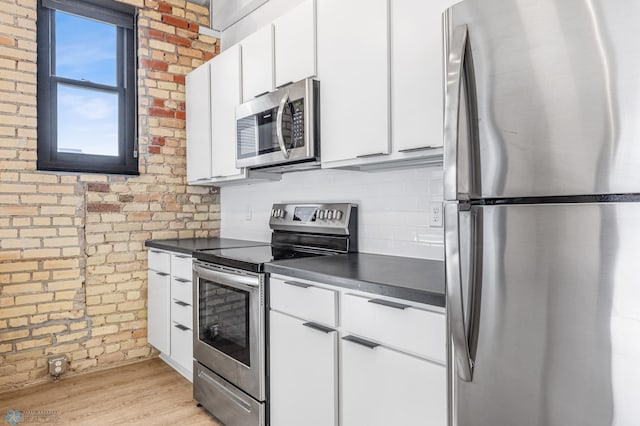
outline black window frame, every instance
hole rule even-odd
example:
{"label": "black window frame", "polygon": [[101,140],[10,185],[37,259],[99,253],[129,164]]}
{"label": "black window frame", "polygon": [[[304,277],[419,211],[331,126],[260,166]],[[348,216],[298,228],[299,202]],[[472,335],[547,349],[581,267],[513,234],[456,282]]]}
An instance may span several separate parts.
{"label": "black window frame", "polygon": [[[109,0],[38,0],[37,25],[37,68],[38,78],[37,111],[38,117],[37,170],[114,174],[139,175],[137,136],[137,102],[136,7]],[[59,82],[72,87],[97,90],[118,94],[118,157],[79,153],[58,152],[57,129],[57,86]],[[116,26],[117,52],[117,75],[116,87],[83,80],[76,80],[55,75],[55,11],[66,13]]]}

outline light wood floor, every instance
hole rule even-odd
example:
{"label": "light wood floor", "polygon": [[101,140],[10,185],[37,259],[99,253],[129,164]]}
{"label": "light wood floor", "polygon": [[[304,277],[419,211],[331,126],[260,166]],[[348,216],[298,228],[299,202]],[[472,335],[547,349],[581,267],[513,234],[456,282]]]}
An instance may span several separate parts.
{"label": "light wood floor", "polygon": [[56,410],[59,417],[58,424],[71,425],[197,425],[220,426],[206,412],[196,406],[196,402],[192,398],[192,386],[189,382],[159,359],[150,360],[102,371],[62,379],[57,382],[43,384],[0,394],[0,422],[4,420],[7,410]]}

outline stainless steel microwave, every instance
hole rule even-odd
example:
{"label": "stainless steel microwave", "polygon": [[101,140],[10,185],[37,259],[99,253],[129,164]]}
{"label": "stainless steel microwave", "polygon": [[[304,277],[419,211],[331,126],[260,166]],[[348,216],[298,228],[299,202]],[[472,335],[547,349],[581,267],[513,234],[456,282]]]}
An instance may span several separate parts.
{"label": "stainless steel microwave", "polygon": [[319,82],[311,78],[287,85],[277,90],[263,95],[244,103],[236,108],[237,138],[236,167],[256,168],[270,166],[293,165],[308,166],[319,162]]}

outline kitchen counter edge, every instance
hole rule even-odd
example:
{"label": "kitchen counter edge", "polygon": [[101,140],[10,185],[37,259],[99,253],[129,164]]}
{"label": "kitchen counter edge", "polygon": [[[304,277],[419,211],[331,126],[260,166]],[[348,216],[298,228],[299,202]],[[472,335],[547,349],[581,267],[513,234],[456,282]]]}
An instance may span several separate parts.
{"label": "kitchen counter edge", "polygon": [[[363,279],[346,276],[348,274],[338,274],[331,272],[322,272],[308,266],[314,263],[319,263],[335,257],[334,256],[305,259],[304,264],[294,261],[279,261],[265,264],[265,272],[282,275],[294,278],[302,279],[383,296],[419,303],[440,307],[445,307],[446,303],[444,285],[444,262],[432,260],[424,261],[442,268],[442,288],[437,290],[431,289],[421,289],[402,285],[402,279],[391,282],[381,280],[375,281],[368,279]],[[393,256],[369,255],[389,260],[395,258],[406,261],[411,259]],[[338,256],[368,256],[365,254],[347,254]]]}

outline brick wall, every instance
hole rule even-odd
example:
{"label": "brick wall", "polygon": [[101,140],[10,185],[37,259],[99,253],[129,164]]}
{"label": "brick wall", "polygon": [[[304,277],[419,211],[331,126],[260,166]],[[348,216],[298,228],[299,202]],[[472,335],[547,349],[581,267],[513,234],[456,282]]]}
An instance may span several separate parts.
{"label": "brick wall", "polygon": [[140,8],[138,27],[140,177],[42,172],[36,171],[36,0],[0,0],[0,391],[47,379],[46,360],[50,354],[66,353],[70,361],[70,374],[132,361],[155,355],[146,341],[146,252],[143,246],[145,239],[216,236],[219,231],[219,195],[215,189],[186,186],[184,88],[185,74],[217,52],[217,40],[198,34],[199,25],[208,23],[208,9],[180,0],[121,0]]}

